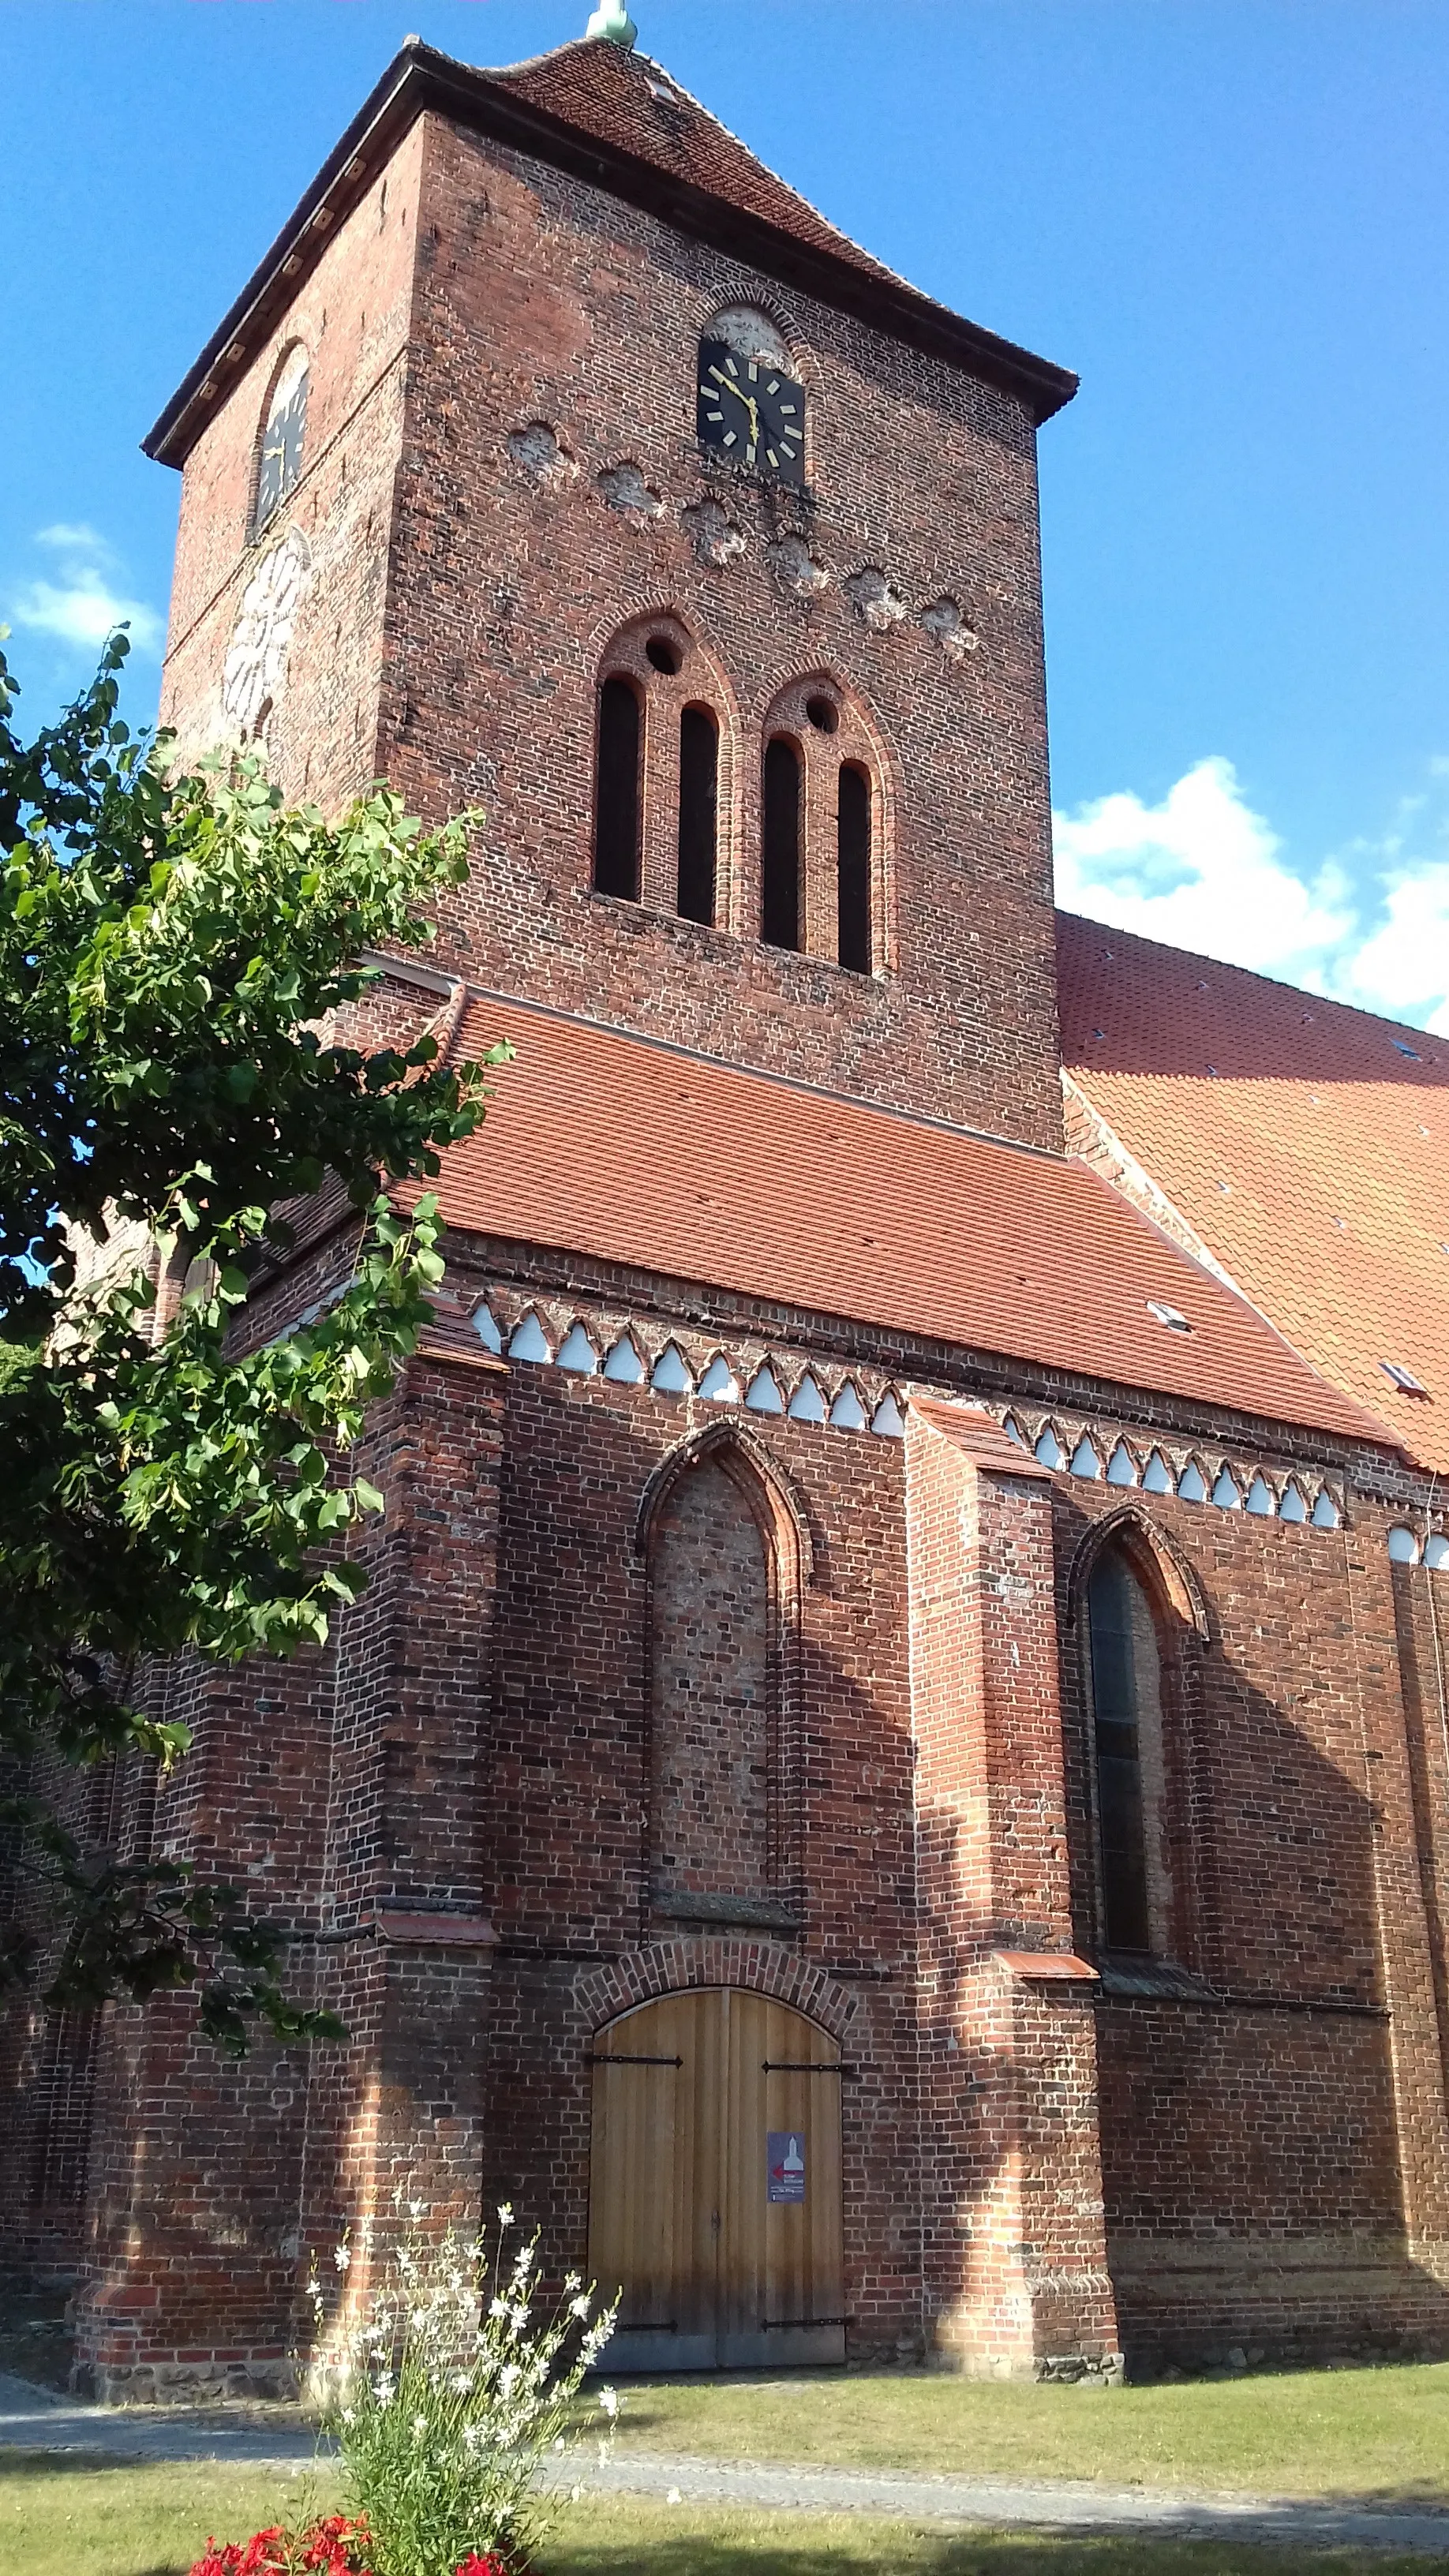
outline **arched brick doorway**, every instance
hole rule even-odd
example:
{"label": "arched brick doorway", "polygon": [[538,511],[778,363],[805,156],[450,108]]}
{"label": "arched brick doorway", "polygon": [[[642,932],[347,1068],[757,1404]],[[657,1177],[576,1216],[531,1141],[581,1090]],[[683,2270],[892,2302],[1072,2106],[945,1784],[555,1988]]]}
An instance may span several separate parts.
{"label": "arched brick doorway", "polygon": [[594,2053],[589,2269],[605,2297],[621,2292],[619,2324],[606,2361],[611,2372],[820,2364],[844,2359],[840,2050],[834,2038],[795,2009],[757,1993],[722,1987],[672,1993],[628,2011],[599,2032]]}

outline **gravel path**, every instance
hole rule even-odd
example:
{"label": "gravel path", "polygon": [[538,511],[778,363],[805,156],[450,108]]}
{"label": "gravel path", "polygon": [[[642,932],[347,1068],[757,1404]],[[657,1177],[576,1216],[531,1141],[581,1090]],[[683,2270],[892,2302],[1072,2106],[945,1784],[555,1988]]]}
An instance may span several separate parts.
{"label": "gravel path", "polygon": [[[993,2480],[704,2460],[628,2449],[577,2472],[588,2493],[647,2494],[672,2501],[805,2512],[849,2512],[994,2529],[1018,2527],[1100,2536],[1116,2531],[1330,2549],[1351,2546],[1431,2554],[1449,2561],[1449,2512],[1217,2494],[1189,2497],[1139,2488],[1115,2491],[1084,2483],[1007,2483]],[[293,2466],[315,2456],[315,2437],[291,2409],[230,2407],[202,2412],[109,2409],[64,2398],[0,2373],[0,2447],[107,2455],[142,2462],[205,2459],[250,2466]]]}

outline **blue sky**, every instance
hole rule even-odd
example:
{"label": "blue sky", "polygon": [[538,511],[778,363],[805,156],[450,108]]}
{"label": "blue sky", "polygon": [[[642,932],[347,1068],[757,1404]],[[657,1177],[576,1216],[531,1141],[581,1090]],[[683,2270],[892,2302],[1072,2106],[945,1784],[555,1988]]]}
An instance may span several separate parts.
{"label": "blue sky", "polygon": [[[1449,12],[1439,0],[671,0],[632,0],[647,49],[846,230],[947,303],[1079,370],[1082,394],[1043,434],[1044,545],[1059,878],[1078,908],[1449,1031],[1449,213],[1442,173],[1449,112]],[[152,713],[175,513],[176,479],[140,456],[138,439],[406,31],[478,62],[507,62],[583,31],[585,0],[0,0],[0,143],[6,251],[0,266],[0,376],[10,397],[0,505],[0,611],[35,716],[80,681],[112,604],[133,615],[132,713]]]}

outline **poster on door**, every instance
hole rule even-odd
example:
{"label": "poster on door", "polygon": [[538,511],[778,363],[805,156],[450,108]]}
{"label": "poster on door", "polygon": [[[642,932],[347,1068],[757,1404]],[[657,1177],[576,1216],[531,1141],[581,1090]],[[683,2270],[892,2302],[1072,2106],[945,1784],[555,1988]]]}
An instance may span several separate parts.
{"label": "poster on door", "polygon": [[770,2203],[804,2203],[806,2195],[806,2175],[803,2132],[768,2132],[767,2137],[767,2196]]}

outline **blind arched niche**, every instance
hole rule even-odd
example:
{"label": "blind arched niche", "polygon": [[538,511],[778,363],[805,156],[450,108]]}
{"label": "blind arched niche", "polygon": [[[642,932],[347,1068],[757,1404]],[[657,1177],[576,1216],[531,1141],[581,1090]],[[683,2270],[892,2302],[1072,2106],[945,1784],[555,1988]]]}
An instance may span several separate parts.
{"label": "blind arched niche", "polygon": [[728,1437],[702,1445],[679,1460],[654,1495],[647,1517],[649,1732],[649,1886],[652,1911],[676,1919],[791,1927],[797,1916],[792,1684],[798,1628],[800,1559],[791,1518],[745,1449]]}

